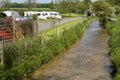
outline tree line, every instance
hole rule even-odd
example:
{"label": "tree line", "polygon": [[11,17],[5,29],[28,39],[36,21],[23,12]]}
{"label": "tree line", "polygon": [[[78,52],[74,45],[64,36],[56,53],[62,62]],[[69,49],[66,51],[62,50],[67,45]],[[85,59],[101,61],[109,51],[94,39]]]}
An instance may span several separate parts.
{"label": "tree line", "polygon": [[[67,12],[68,13],[74,12],[77,13],[82,13],[87,10],[89,9],[93,9],[91,7],[91,4],[94,4],[90,1],[92,0],[52,0],[51,3],[47,3],[43,4],[41,3],[37,3],[36,0],[24,0],[24,3],[19,3],[15,2],[13,3],[9,0],[0,0],[0,2],[3,6],[2,7],[6,9],[15,8],[28,8],[28,10],[32,10],[34,8],[50,8],[51,10],[58,11],[63,13]],[[120,0],[95,0],[98,1],[105,1],[112,5],[116,5],[119,6],[120,4]]]}
{"label": "tree line", "polygon": [[37,3],[36,0],[26,0],[22,3],[13,2],[15,3],[13,3],[9,0],[1,0],[0,3],[2,6],[2,8],[8,9],[13,8],[29,8],[27,9],[32,10],[32,8],[49,8],[50,7],[50,3]]}

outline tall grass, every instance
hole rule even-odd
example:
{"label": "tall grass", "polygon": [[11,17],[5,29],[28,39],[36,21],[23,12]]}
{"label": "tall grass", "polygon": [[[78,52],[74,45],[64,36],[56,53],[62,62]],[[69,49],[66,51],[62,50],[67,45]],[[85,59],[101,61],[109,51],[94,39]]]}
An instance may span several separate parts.
{"label": "tall grass", "polygon": [[119,19],[115,22],[108,22],[108,23],[106,28],[109,34],[110,34],[110,38],[108,42],[111,48],[109,52],[110,58],[116,70],[116,72],[114,80],[120,80],[120,15],[119,15],[115,18]]}

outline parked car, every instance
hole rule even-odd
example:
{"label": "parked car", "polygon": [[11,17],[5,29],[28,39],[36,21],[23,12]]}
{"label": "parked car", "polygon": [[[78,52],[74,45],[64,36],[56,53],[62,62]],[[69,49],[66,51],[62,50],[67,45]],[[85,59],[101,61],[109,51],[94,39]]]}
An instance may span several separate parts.
{"label": "parked car", "polygon": [[26,19],[21,17],[18,12],[14,11],[2,11],[4,12],[0,12],[0,18],[3,18],[12,16],[13,13],[14,17],[14,21],[16,21],[17,22],[26,20]]}

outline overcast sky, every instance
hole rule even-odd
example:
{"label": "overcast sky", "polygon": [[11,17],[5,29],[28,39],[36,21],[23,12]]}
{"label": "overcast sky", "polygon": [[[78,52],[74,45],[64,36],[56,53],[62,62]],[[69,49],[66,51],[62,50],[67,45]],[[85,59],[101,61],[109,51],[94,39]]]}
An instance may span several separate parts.
{"label": "overcast sky", "polygon": [[[36,0],[37,2],[42,3],[50,3],[52,1],[50,0]],[[11,0],[13,2],[22,3],[26,0]]]}
{"label": "overcast sky", "polygon": [[[37,2],[42,3],[49,3],[53,0],[36,0]],[[13,2],[22,3],[26,0],[11,0]],[[94,1],[96,0],[91,0]]]}

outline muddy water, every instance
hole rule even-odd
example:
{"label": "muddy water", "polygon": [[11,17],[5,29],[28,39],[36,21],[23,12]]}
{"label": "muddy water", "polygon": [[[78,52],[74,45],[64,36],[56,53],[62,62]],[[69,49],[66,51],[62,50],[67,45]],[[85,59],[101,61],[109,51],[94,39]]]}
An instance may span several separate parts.
{"label": "muddy water", "polygon": [[31,80],[112,80],[112,78],[110,74],[112,70],[110,67],[111,65],[108,58],[107,54],[109,50],[109,48],[107,44],[108,36],[107,32],[99,27],[98,21],[93,21],[95,22],[91,23],[85,32],[83,38],[74,45],[73,45],[71,49],[61,54],[53,59],[53,60],[37,69],[32,75],[32,76]]}

